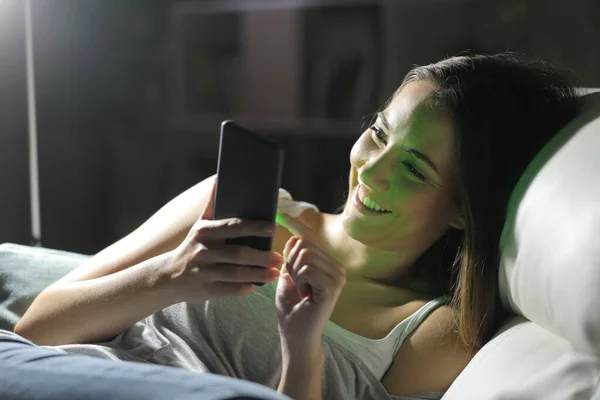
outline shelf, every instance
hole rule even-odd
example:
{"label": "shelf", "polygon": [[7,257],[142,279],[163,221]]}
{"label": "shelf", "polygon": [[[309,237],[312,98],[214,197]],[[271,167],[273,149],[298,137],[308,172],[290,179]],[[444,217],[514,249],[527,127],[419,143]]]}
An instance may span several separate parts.
{"label": "shelf", "polygon": [[289,119],[267,118],[257,118],[250,116],[235,116],[215,114],[195,117],[181,116],[174,118],[173,122],[172,131],[195,131],[201,134],[215,135],[219,133],[221,123],[225,120],[233,120],[242,125],[258,132],[270,134],[314,136],[343,137],[353,137],[358,138],[362,131],[361,120],[346,120],[307,118],[293,120]]}
{"label": "shelf", "polygon": [[244,12],[251,11],[263,11],[293,9],[301,9],[321,7],[336,7],[368,5],[377,5],[387,3],[394,0],[224,0],[212,1],[208,0],[203,2],[191,0],[174,2],[173,11],[176,15],[183,15],[209,13]]}
{"label": "shelf", "polygon": [[207,0],[203,1],[191,0],[175,1],[174,10],[177,14],[192,14],[224,12],[261,11],[292,9],[301,9],[321,7],[342,7],[368,5],[384,5],[402,2],[414,2],[418,1],[441,2],[474,2],[480,0],[217,0]]}
{"label": "shelf", "polygon": [[[233,114],[241,124],[266,133],[355,137],[360,134],[362,117],[378,108],[383,92],[382,87],[384,63],[380,62],[383,43],[379,28],[384,12],[383,1],[251,1],[185,2],[175,3],[171,11],[171,50],[172,114],[173,130],[217,132],[221,122]],[[336,5],[336,10],[321,5]],[[257,6],[248,11],[247,5]],[[273,11],[263,12],[267,6]]]}

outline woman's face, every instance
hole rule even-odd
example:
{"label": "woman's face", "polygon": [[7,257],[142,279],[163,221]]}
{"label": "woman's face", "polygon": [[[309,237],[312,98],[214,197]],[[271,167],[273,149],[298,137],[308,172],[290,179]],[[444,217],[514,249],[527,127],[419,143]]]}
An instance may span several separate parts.
{"label": "woman's face", "polygon": [[455,135],[450,118],[443,112],[426,107],[423,102],[436,87],[428,81],[417,81],[407,85],[378,117],[371,127],[365,131],[352,148],[350,157],[351,165],[349,197],[342,214],[344,229],[353,238],[369,246],[392,251],[423,251],[435,242],[448,227],[463,228],[457,201],[457,162],[455,154]]}

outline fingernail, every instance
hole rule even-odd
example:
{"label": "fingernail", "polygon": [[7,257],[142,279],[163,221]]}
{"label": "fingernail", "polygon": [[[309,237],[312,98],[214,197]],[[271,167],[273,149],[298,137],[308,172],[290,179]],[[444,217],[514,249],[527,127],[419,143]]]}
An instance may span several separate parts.
{"label": "fingernail", "polygon": [[279,277],[281,273],[279,272],[281,271],[275,268],[271,268],[269,271],[269,275],[272,277]]}

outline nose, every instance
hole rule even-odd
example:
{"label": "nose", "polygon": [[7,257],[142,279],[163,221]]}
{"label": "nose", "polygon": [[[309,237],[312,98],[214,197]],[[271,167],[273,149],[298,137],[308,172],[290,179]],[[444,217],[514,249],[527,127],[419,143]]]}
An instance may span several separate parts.
{"label": "nose", "polygon": [[380,153],[375,155],[364,163],[359,170],[358,177],[360,182],[373,189],[379,192],[384,192],[388,190],[390,186],[389,175],[391,164],[389,159],[384,154]]}

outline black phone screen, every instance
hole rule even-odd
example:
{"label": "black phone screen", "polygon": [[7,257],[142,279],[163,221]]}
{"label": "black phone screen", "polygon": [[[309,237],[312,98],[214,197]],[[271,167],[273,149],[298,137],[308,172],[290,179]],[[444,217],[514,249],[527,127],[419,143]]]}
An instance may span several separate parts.
{"label": "black phone screen", "polygon": [[[275,222],[278,198],[278,191],[281,183],[283,164],[283,150],[273,143],[262,137],[243,128],[232,121],[224,121],[221,125],[221,129],[217,173],[217,181],[215,194],[214,219],[222,219],[232,217],[237,217]],[[272,239],[264,237],[243,237],[226,241],[230,243],[249,246],[261,250],[272,250]]]}

